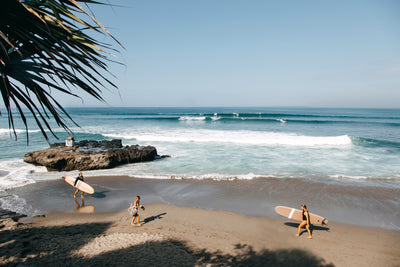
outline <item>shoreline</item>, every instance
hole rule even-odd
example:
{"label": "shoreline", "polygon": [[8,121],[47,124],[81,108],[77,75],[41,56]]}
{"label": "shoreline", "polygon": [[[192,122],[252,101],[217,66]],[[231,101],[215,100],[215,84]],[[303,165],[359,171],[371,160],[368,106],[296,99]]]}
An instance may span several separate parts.
{"label": "shoreline", "polygon": [[241,266],[245,265],[296,266],[397,266],[400,261],[400,232],[371,227],[367,227],[344,224],[330,221],[327,226],[314,226],[313,239],[309,240],[304,230],[300,237],[296,237],[298,223],[283,219],[255,216],[250,216],[228,211],[181,207],[161,203],[145,205],[146,210],[140,212],[142,227],[131,226],[127,210],[109,213],[50,212],[44,217],[35,218],[31,221],[24,219],[24,223],[1,227],[0,244],[0,262],[7,264],[21,263],[30,265],[49,266],[61,261],[68,265],[96,266],[107,264],[112,266],[153,265],[176,266]]}
{"label": "shoreline", "polygon": [[264,216],[276,219],[282,218],[274,212],[274,206],[285,206],[299,208],[301,203],[305,203],[309,208],[310,212],[325,217],[330,221],[356,225],[377,227],[385,229],[400,231],[400,212],[397,208],[398,198],[400,194],[400,189],[333,185],[320,182],[290,178],[284,179],[276,178],[226,181],[204,180],[159,179],[137,178],[126,176],[88,176],[84,179],[95,188],[95,194],[86,196],[83,203],[74,201],[73,194],[75,190],[61,179],[36,182],[25,186],[6,190],[8,196],[2,199],[10,198],[9,203],[22,203],[20,210],[13,210],[24,214],[35,215],[51,212],[60,212],[73,211],[83,205],[93,205],[96,213],[108,213],[122,210],[128,207],[136,195],[140,195],[145,204],[164,203],[182,207],[194,207],[212,210],[223,210],[235,212],[250,216]]}

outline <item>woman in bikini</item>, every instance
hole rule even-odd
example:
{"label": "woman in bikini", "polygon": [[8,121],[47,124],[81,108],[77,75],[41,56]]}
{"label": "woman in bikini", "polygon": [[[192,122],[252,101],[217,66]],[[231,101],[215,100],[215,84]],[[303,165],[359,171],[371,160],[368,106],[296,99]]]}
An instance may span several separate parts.
{"label": "woman in bikini", "polygon": [[312,237],[310,229],[310,218],[309,213],[305,204],[303,204],[301,205],[302,211],[302,221],[299,226],[297,236],[300,236],[301,228],[305,226],[307,230],[309,235],[308,238],[311,239]]}

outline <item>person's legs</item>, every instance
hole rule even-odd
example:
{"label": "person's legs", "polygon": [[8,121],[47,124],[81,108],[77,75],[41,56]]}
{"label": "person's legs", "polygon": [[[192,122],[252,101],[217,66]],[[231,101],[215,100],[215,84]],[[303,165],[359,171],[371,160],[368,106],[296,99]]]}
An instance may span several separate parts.
{"label": "person's legs", "polygon": [[137,222],[139,223],[139,220],[140,218],[136,209],[133,209],[133,212],[131,224],[134,225],[134,222],[136,218],[138,218]]}
{"label": "person's legs", "polygon": [[307,223],[307,221],[304,221],[299,225],[298,230],[297,236],[300,236],[301,228],[305,226]]}
{"label": "person's legs", "polygon": [[309,225],[306,225],[306,228],[309,234],[308,238],[311,239],[312,237]]}
{"label": "person's legs", "polygon": [[76,198],[76,196],[79,191],[79,190],[78,188],[74,194],[74,198]]}
{"label": "person's legs", "polygon": [[138,213],[137,216],[137,225],[140,227],[141,226],[140,221],[140,217]]}

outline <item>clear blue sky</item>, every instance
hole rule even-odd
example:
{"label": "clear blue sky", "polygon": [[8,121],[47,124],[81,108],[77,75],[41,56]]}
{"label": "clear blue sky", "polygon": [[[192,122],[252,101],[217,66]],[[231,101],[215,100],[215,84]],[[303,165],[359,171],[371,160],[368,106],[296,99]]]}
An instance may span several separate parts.
{"label": "clear blue sky", "polygon": [[[109,106],[300,106],[323,107],[365,107],[400,108],[400,1],[375,0],[317,1],[215,0],[109,0],[109,2],[123,7],[93,8],[97,18],[127,48],[118,55],[127,66],[112,66],[111,71],[117,76],[114,80],[119,87],[119,93],[103,93]],[[82,106],[81,101],[65,99],[61,103],[67,106]],[[85,97],[85,106],[108,106],[93,100]]]}

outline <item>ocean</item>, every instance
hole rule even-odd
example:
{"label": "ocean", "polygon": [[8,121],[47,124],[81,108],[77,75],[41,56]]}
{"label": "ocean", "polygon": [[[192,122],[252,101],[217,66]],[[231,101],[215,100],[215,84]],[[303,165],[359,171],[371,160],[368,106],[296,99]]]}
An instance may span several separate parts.
{"label": "ocean", "polygon": [[[217,107],[189,108],[67,108],[68,112],[80,127],[70,125],[76,140],[102,140],[122,139],[123,145],[151,145],[156,147],[159,155],[170,155],[171,157],[151,162],[124,165],[113,169],[84,172],[85,177],[110,176],[129,176],[134,181],[146,184],[149,199],[180,205],[198,206],[209,208],[235,210],[238,206],[242,213],[261,216],[275,216],[272,206],[282,204],[300,207],[301,201],[312,205],[311,212],[326,213],[335,221],[400,230],[400,113],[400,109],[286,108],[247,107],[235,108]],[[43,190],[41,186],[60,180],[61,175],[76,176],[77,172],[49,172],[43,167],[31,165],[23,162],[24,153],[47,148],[48,144],[33,122],[33,117],[29,117],[29,144],[27,144],[26,131],[17,114],[15,114],[17,138],[8,130],[8,121],[3,111],[0,124],[0,207],[31,213],[47,212],[57,207],[27,201],[26,197],[32,189]],[[55,125],[54,130],[59,139],[51,137],[50,142],[63,142],[69,134]],[[96,207],[96,211],[109,211],[123,205],[107,208]],[[150,184],[159,184],[150,190]],[[103,180],[98,186],[106,186]],[[64,204],[62,210],[68,209]]]}

